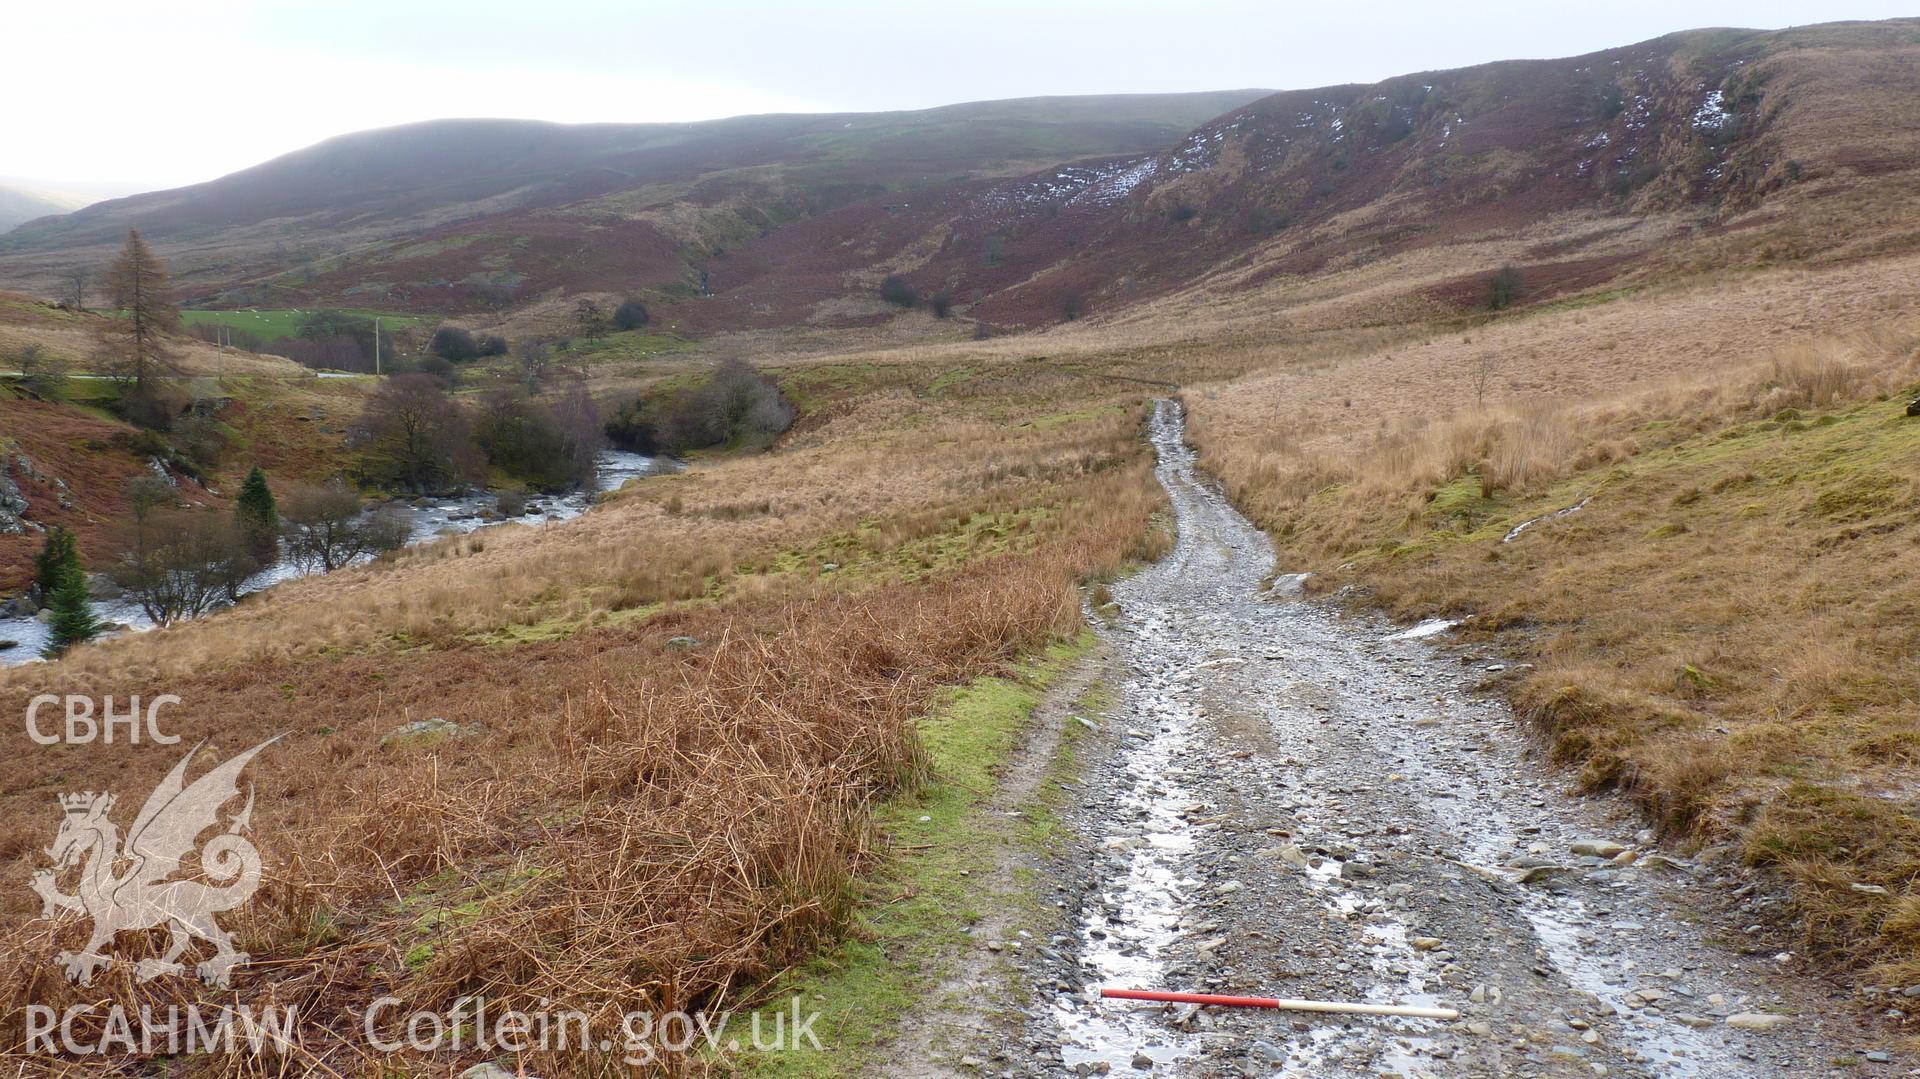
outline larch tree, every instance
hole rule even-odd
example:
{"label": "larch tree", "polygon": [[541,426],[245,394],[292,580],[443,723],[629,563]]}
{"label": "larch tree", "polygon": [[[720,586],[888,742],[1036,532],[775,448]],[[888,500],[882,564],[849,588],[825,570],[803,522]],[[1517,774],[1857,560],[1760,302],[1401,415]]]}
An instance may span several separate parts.
{"label": "larch tree", "polygon": [[173,359],[165,337],[180,330],[180,316],[173,304],[172,290],[165,266],[136,229],[130,229],[124,246],[107,271],[105,283],[113,304],[123,315],[108,324],[110,358],[120,374],[131,382],[135,400],[149,399],[156,378],[173,370]]}

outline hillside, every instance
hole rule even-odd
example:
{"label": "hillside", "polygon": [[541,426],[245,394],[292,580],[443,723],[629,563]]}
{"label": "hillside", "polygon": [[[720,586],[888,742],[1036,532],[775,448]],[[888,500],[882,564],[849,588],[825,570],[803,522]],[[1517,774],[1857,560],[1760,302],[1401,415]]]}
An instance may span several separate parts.
{"label": "hillside", "polygon": [[[1024,99],[897,113],[750,116],[702,123],[565,125],[511,120],[444,120],[343,136],[205,184],[110,201],[0,238],[0,280],[45,291],[49,273],[74,261],[98,261],[131,226],[164,244],[186,293],[281,306],[342,292],[427,310],[496,306],[552,287],[687,283],[691,263],[715,244],[849,202],[962,179],[1022,172],[1050,162],[1152,150],[1216,113],[1259,96],[1259,90],[1215,93]],[[585,245],[615,248],[586,265],[573,265]],[[404,236],[419,243],[377,246]]]}
{"label": "hillside", "polygon": [[[1771,31],[1700,30],[1569,59],[1511,62],[1258,97],[1251,93],[1001,102],[893,115],[750,117],[702,124],[574,127],[498,121],[450,121],[344,137],[205,185],[110,202],[0,238],[0,282],[46,293],[63,265],[98,261],[129,223],[146,229],[174,262],[186,292],[211,306],[347,306],[462,314],[484,321],[579,294],[643,294],[666,325],[687,332],[881,322],[891,314],[873,290],[890,273],[996,327],[1047,325],[1073,309],[1111,311],[1184,289],[1231,297],[1273,280],[1452,248],[1383,299],[1410,317],[1484,307],[1492,271],[1512,262],[1535,300],[1667,273],[1653,263],[1681,257],[1691,269],[1853,255],[1823,250],[1804,222],[1837,216],[1880,223],[1854,250],[1910,248],[1908,217],[1920,136],[1901,103],[1920,91],[1920,20]],[[697,294],[703,271],[716,295]]]}
{"label": "hillside", "polygon": [[[1910,200],[1920,159],[1920,132],[1901,104],[1920,92],[1920,20],[1766,32],[1705,29],[1564,60],[1511,62],[1270,96],[1211,121],[1162,153],[1004,183],[926,212],[916,241],[901,235],[900,252],[940,230],[941,242],[911,274],[925,288],[946,287],[992,322],[1035,324],[1057,320],[1061,296],[1078,292],[1092,309],[1113,309],[1178,288],[1232,296],[1272,280],[1352,268],[1410,253],[1452,246],[1477,263],[1426,278],[1406,276],[1392,301],[1406,316],[1484,306],[1487,276],[1505,260],[1518,264],[1537,299],[1628,277],[1679,242],[1728,236],[1715,262],[1736,264],[1815,254],[1786,205],[1886,219],[1876,247],[1911,248],[1915,230],[1866,197]],[[856,209],[807,227],[845,232]],[[909,232],[897,224],[871,224],[874,234]],[[785,284],[778,263],[768,277]]]}
{"label": "hillside", "polygon": [[62,195],[0,182],[0,233],[4,233],[23,223],[47,216],[64,214],[77,210],[87,204],[87,200],[78,197]]}
{"label": "hillside", "polygon": [[[364,392],[350,381],[325,381],[285,359],[221,348],[185,336],[171,343],[184,393],[203,403],[225,443],[217,459],[196,467],[198,480],[181,467],[178,448],[165,437],[132,426],[111,411],[118,384],[95,374],[103,315],[70,311],[22,296],[0,293],[0,487],[19,501],[0,509],[0,599],[9,598],[32,580],[32,556],[44,543],[46,530],[58,525],[76,533],[83,557],[94,567],[109,566],[127,521],[122,491],[128,479],[163,469],[188,504],[224,506],[248,467],[258,464],[290,478],[326,476],[338,456],[347,425],[359,412]],[[12,377],[23,350],[32,346],[78,377],[64,379],[58,393],[35,393]]]}
{"label": "hillside", "polygon": [[[1671,273],[1911,248],[1910,214],[1920,136],[1901,103],[1920,90],[1913,63],[1920,22],[1897,21],[1773,32],[1698,30],[1565,60],[1511,62],[1270,96],[1215,118],[1159,152],[1058,166],[1025,176],[931,189],[909,203],[867,200],[772,231],[709,260],[720,294],[711,302],[665,307],[694,330],[885,318],[870,289],[887,273],[903,274],[924,296],[944,291],[971,317],[1004,328],[1059,323],[1068,306],[1120,316],[1143,302],[1184,291],[1198,302],[1239,303],[1273,282],[1403,260],[1390,294],[1368,299],[1381,321],[1475,311],[1485,306],[1490,276],[1511,261],[1534,301]],[[1851,245],[1825,250],[1808,221],[1825,220],[1854,237]]]}

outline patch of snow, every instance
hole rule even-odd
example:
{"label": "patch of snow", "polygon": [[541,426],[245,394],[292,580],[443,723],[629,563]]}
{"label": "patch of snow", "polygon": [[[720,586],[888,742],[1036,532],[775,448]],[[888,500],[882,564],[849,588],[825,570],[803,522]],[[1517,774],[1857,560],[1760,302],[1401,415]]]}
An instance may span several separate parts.
{"label": "patch of snow", "polygon": [[1511,543],[1536,524],[1546,521],[1561,518],[1580,511],[1588,505],[1592,498],[1589,494],[1577,503],[1553,512],[1521,522],[1514,527],[1503,537],[1502,544]]}
{"label": "patch of snow", "polygon": [[1651,116],[1651,98],[1643,94],[1635,96],[1626,112],[1625,126],[1631,131],[1639,131],[1646,126]]}
{"label": "patch of snow", "polygon": [[1103,206],[1111,205],[1127,198],[1139,185],[1152,177],[1158,169],[1158,161],[1152,158],[1148,158],[1111,176],[1094,188],[1089,194],[1093,202]]}
{"label": "patch of snow", "polygon": [[1154,157],[1122,159],[1091,166],[1074,166],[1058,169],[1048,175],[1007,181],[983,193],[974,200],[973,208],[976,213],[1007,212],[1014,215],[1027,211],[1085,202],[1106,206],[1124,199],[1136,186],[1152,176],[1159,166]]}
{"label": "patch of snow", "polygon": [[1692,126],[1697,129],[1706,130],[1717,130],[1732,119],[1731,114],[1725,109],[1723,92],[1717,88],[1707,94],[1701,105],[1697,108],[1692,117]]}

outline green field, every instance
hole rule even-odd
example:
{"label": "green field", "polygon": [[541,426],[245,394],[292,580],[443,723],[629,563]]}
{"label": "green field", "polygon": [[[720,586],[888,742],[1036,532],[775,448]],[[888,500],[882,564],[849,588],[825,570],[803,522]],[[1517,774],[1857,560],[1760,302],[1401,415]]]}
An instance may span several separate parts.
{"label": "green field", "polygon": [[[304,319],[322,309],[250,309],[229,311],[187,310],[181,312],[183,322],[189,326],[207,324],[224,326],[250,333],[268,341],[297,336]],[[339,313],[371,319],[378,317],[388,329],[399,329],[428,321],[419,316],[355,309],[325,309]]]}
{"label": "green field", "polygon": [[557,352],[556,356],[573,363],[643,360],[682,350],[691,346],[691,341],[676,334],[664,332],[651,332],[644,330],[619,331],[591,341],[576,337],[567,348]]}

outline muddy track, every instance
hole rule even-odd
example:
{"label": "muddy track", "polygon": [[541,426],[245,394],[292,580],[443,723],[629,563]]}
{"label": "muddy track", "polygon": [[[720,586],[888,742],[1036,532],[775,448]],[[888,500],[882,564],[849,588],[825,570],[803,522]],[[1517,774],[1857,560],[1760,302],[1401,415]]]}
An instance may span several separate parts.
{"label": "muddy track", "polygon": [[[1372,1076],[1782,1076],[1904,1074],[1915,1063],[1770,934],[1769,899],[1732,869],[1667,857],[1613,801],[1575,797],[1504,705],[1475,688],[1500,673],[1501,663],[1471,658],[1304,597],[1288,577],[1267,588],[1275,560],[1269,541],[1194,471],[1177,404],[1160,403],[1151,430],[1180,531],[1170,556],[1113,589],[1122,610],[1093,666],[1114,702],[1076,749],[1078,780],[1067,785],[1068,847],[1037,868],[1041,892],[1022,924],[1034,941],[997,977],[972,957],[958,979],[978,979],[964,1009],[936,1003],[948,1035],[911,1073],[1055,1076],[1094,1074]],[[1099,1001],[1101,985],[1445,1006],[1461,1011],[1459,1021],[1346,1018]],[[1054,735],[1037,738],[1027,755],[1050,754]],[[1009,847],[1013,864],[1037,857]]]}

